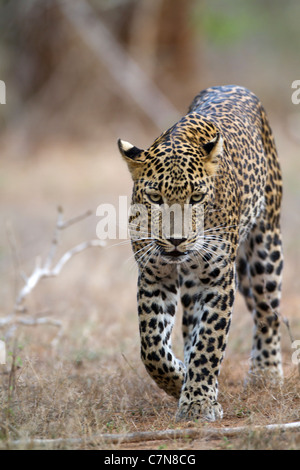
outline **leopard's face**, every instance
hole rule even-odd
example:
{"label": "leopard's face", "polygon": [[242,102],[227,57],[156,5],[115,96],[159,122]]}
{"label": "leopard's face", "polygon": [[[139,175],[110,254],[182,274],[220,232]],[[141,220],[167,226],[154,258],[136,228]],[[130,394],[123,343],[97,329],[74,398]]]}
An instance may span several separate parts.
{"label": "leopard's face", "polygon": [[[213,177],[200,178],[190,181],[184,178],[175,178],[171,171],[166,170],[163,179],[153,178],[146,179],[143,177],[135,182],[133,193],[133,202],[145,208],[143,223],[137,226],[135,216],[130,218],[134,251],[139,251],[143,245],[152,247],[151,253],[170,263],[179,263],[190,257],[201,241],[203,233],[203,226],[205,209],[213,198],[214,188]],[[136,236],[135,241],[134,232]]]}
{"label": "leopard's face", "polygon": [[132,212],[130,218],[130,229],[132,242],[137,261],[144,266],[151,257],[159,258],[162,262],[171,263],[182,263],[188,259],[197,258],[199,250],[205,242],[204,232],[204,225],[206,213],[214,205],[215,181],[219,155],[222,151],[222,137],[215,127],[211,124],[203,126],[202,132],[195,136],[190,134],[189,123],[185,123],[185,134],[180,128],[180,139],[174,131],[170,136],[169,130],[164,134],[146,151],[140,150],[126,142],[119,141],[119,148],[129,167],[134,183],[132,198]]}

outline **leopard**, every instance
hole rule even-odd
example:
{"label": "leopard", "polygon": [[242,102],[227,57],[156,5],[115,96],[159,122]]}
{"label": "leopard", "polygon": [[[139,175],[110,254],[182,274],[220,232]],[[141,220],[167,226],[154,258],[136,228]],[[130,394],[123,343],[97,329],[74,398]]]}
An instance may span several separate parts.
{"label": "leopard", "polygon": [[[227,344],[234,303],[238,291],[243,295],[253,319],[252,347],[249,359],[250,366],[246,378],[247,383],[258,385],[261,381],[269,383],[282,383],[283,376],[280,340],[280,304],[282,285],[283,255],[280,217],[282,193],[282,175],[274,138],[264,107],[258,97],[248,89],[237,85],[212,86],[200,92],[193,100],[186,114],[176,123],[160,135],[148,149],[144,150],[124,140],[118,139],[119,150],[128,167],[133,181],[132,206],[144,207],[148,216],[152,215],[151,227],[161,223],[160,208],[176,205],[183,210],[190,207],[191,222],[188,230],[178,231],[173,223],[165,234],[162,229],[150,230],[150,223],[142,224],[136,213],[129,216],[129,227],[133,226],[135,236],[130,235],[133,252],[138,267],[137,302],[141,358],[148,373],[158,386],[178,401],[176,420],[195,420],[214,421],[223,418],[223,409],[218,400],[219,375]],[[183,345],[182,360],[176,357],[172,348],[172,332],[181,302]],[[197,218],[203,222],[197,225]]]}

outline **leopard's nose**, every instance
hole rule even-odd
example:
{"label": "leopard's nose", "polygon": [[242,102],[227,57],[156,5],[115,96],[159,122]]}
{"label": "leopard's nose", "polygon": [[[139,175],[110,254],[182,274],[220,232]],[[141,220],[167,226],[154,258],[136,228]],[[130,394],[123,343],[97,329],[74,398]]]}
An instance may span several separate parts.
{"label": "leopard's nose", "polygon": [[173,247],[176,247],[183,243],[188,239],[186,238],[169,238],[168,241],[173,245],[175,246]]}

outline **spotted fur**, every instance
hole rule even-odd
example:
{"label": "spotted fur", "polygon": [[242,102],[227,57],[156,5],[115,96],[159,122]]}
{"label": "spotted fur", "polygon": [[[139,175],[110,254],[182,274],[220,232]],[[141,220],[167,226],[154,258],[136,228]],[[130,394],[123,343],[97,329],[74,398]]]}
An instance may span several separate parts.
{"label": "spotted fur", "polygon": [[[226,346],[235,296],[238,285],[254,318],[253,344],[249,377],[254,382],[263,377],[280,380],[282,375],[278,313],[279,309],[283,261],[280,224],[280,210],[282,190],[281,174],[274,140],[264,109],[256,96],[245,88],[234,86],[223,86],[205,89],[195,98],[186,114],[182,119],[156,139],[148,150],[141,150],[127,142],[119,141],[120,152],[127,163],[133,179],[132,203],[145,205],[149,213],[162,204],[189,204],[194,208],[201,206],[204,214],[204,232],[179,238],[175,235],[165,238],[157,231],[154,237],[150,238],[150,230],[141,232],[139,237],[131,240],[139,270],[138,285],[138,309],[142,359],[149,374],[167,393],[179,399],[177,418],[182,419],[202,417],[210,421],[223,417],[221,405],[217,402],[218,388],[218,377]],[[183,306],[184,364],[172,353],[171,334],[179,297]]]}

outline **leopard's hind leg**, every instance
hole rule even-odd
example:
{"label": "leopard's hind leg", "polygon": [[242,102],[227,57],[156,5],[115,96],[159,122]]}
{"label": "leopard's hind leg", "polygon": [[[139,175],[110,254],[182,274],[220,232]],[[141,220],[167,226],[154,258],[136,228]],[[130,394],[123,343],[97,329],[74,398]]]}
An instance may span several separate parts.
{"label": "leopard's hind leg", "polygon": [[253,344],[252,349],[249,376],[251,382],[259,382],[263,377],[276,382],[281,381],[283,376],[281,359],[280,340],[280,324],[279,311],[281,294],[283,259],[280,227],[267,224],[264,220],[260,220],[254,227],[247,240],[241,248],[237,263],[237,269],[239,277],[239,287],[253,316],[254,322]]}

